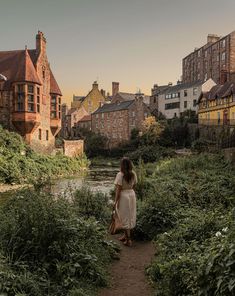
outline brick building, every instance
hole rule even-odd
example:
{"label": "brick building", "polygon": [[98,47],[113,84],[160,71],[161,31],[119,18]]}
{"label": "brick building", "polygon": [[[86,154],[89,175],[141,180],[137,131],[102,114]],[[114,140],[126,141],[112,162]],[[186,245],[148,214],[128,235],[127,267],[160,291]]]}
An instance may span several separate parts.
{"label": "brick building", "polygon": [[5,79],[0,80],[0,124],[9,129],[16,131],[23,136],[26,141],[34,150],[42,152],[49,153],[53,150],[55,142],[55,137],[61,127],[61,91],[54,77],[50,67],[46,52],[46,39],[40,30],[36,36],[36,49],[29,49],[9,51],[0,51],[0,73],[4,75]]}
{"label": "brick building", "polygon": [[201,47],[196,49],[182,60],[182,79],[183,83],[190,83],[195,82],[199,80],[203,80],[205,81],[211,78],[217,83],[223,84],[227,81],[231,81],[234,80],[235,68],[235,30],[233,32],[224,37],[220,37],[216,35],[209,34],[207,38],[207,43]]}
{"label": "brick building", "polygon": [[92,117],[91,123],[92,131],[96,133],[99,133],[107,137],[109,141],[109,147],[114,147],[126,142],[130,140],[131,135],[131,131],[136,128],[137,129],[142,130],[142,124],[145,118],[150,115],[149,109],[143,101],[143,94],[137,94],[133,100],[105,104],[98,109],[91,115]]}

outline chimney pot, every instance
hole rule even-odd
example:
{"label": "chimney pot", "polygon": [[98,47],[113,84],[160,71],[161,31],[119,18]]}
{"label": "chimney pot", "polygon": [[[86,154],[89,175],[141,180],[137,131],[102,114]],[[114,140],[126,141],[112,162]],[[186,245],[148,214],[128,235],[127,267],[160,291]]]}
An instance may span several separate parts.
{"label": "chimney pot", "polygon": [[114,97],[119,91],[119,82],[112,82],[112,96]]}

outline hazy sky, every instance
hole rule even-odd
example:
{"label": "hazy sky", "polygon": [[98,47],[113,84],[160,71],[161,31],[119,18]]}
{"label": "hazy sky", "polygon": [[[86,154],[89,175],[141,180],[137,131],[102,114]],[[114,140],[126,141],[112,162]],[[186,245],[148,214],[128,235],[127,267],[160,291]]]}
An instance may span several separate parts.
{"label": "hazy sky", "polygon": [[207,34],[211,32],[222,36],[235,30],[235,0],[136,0],[13,0],[0,0],[0,50],[6,50],[23,49],[26,44],[30,48],[35,48],[35,36],[38,30],[43,31],[47,39],[47,52],[50,64],[55,76],[66,99],[72,99],[72,94],[85,95],[91,88],[93,81],[98,79],[99,87],[111,91],[111,81],[119,81],[121,91],[134,92],[139,88],[148,95],[154,83],[164,84],[170,81],[175,83],[181,74],[181,59],[195,48],[205,43]]}

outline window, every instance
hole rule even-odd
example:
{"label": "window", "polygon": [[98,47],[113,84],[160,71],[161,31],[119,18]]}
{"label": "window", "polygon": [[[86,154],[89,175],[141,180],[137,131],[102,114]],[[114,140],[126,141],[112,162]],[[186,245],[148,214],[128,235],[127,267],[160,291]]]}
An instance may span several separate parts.
{"label": "window", "polygon": [[187,90],[184,90],[184,97],[187,97]]}
{"label": "window", "polygon": [[207,50],[205,50],[205,59],[207,56]]}
{"label": "window", "polygon": [[42,130],[40,128],[38,131],[38,139],[41,140],[42,136]]}
{"label": "window", "polygon": [[40,89],[41,88],[37,87],[37,112],[40,113]]}
{"label": "window", "polygon": [[104,113],[102,113],[101,116],[102,120],[104,117]]}
{"label": "window", "polygon": [[198,90],[197,88],[193,88],[193,95],[196,95]]}
{"label": "window", "polygon": [[176,103],[171,103],[165,104],[165,110],[174,109],[181,107],[180,106],[180,102],[174,102]]}
{"label": "window", "polygon": [[99,114],[96,114],[96,118],[99,118]]}
{"label": "window", "polygon": [[201,50],[199,50],[198,53],[198,57],[202,56],[201,55]]}
{"label": "window", "polygon": [[53,95],[51,97],[51,118],[56,118],[57,116],[56,107],[57,109],[57,102],[56,97],[57,96]]}
{"label": "window", "polygon": [[48,142],[49,138],[49,133],[47,129],[46,131],[46,139]]}
{"label": "window", "polygon": [[220,123],[220,112],[218,112],[217,115],[218,123]]}
{"label": "window", "polygon": [[187,101],[184,101],[184,108],[187,108]]}
{"label": "window", "polygon": [[193,105],[195,108],[197,104],[197,100],[195,98],[193,101]]}
{"label": "window", "polygon": [[154,103],[156,103],[156,97],[154,97],[153,102]]}
{"label": "window", "polygon": [[132,111],[132,117],[135,117],[135,111]]}
{"label": "window", "polygon": [[24,111],[24,102],[25,96],[23,84],[18,84],[17,87],[16,102],[16,111]]}
{"label": "window", "polygon": [[146,111],[144,114],[144,118],[147,118],[148,117],[148,113]]}
{"label": "window", "polygon": [[223,52],[221,55],[221,60],[224,61],[225,61],[226,57],[226,52]]}
{"label": "window", "polygon": [[27,96],[28,104],[28,110],[26,111],[30,112],[34,112],[35,111],[34,108],[34,86],[32,85],[27,85],[28,92]]}
{"label": "window", "polygon": [[42,76],[44,80],[45,78],[45,70],[43,68],[42,72]]}
{"label": "window", "polygon": [[219,53],[216,58],[216,61],[219,62],[220,58],[220,57]]}
{"label": "window", "polygon": [[226,40],[225,39],[221,41],[221,46],[224,48],[226,44]]}

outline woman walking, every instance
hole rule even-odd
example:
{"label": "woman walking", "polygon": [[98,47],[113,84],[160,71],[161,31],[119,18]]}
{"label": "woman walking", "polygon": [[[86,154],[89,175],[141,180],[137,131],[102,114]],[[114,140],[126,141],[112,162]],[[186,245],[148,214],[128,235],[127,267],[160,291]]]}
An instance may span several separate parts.
{"label": "woman walking", "polygon": [[116,176],[114,184],[116,185],[115,203],[115,207],[116,211],[121,223],[124,235],[118,239],[123,242],[125,246],[132,246],[131,235],[131,229],[135,228],[136,222],[136,197],[134,187],[136,185],[137,181],[136,173],[133,170],[132,162],[128,158],[124,157],[121,162],[120,172]]}

